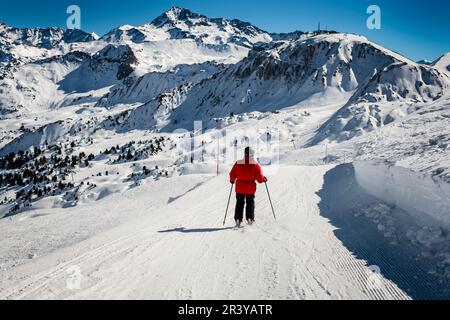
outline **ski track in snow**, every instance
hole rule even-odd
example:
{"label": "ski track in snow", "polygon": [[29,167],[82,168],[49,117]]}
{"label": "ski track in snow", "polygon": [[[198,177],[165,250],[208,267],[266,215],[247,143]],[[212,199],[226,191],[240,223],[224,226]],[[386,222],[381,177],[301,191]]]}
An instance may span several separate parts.
{"label": "ski track in snow", "polygon": [[[322,188],[324,176],[333,166],[316,167],[282,167],[277,179],[272,181],[270,185],[279,222],[274,221],[265,189],[259,188],[256,201],[257,223],[239,230],[231,229],[234,200],[224,229],[220,224],[227,198],[226,192],[211,192],[211,190],[226,190],[228,186],[223,182],[228,180],[223,176],[211,179],[163,208],[68,248],[62,249],[6,272],[0,291],[1,299],[162,299],[391,299],[410,299],[409,295],[388,279],[381,278],[381,290],[371,290],[369,279],[371,273],[366,262],[354,256],[334,234],[334,227],[321,213],[319,207],[320,198],[317,194]],[[68,269],[73,266],[78,266],[82,273],[81,290],[67,290]],[[143,198],[135,201],[147,201]]]}

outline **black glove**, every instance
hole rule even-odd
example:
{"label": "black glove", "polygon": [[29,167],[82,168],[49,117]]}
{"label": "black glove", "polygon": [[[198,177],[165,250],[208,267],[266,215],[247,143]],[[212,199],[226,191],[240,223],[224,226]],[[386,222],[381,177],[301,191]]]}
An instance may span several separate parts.
{"label": "black glove", "polygon": [[268,180],[267,177],[264,177],[264,181],[265,183],[269,181]]}
{"label": "black glove", "polygon": [[234,181],[230,181],[230,182],[233,186],[235,183]]}

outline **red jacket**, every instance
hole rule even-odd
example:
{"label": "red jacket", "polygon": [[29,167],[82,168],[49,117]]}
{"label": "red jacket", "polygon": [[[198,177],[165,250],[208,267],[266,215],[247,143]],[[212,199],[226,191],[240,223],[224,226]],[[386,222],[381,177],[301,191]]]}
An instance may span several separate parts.
{"label": "red jacket", "polygon": [[260,166],[254,159],[248,157],[243,160],[236,162],[236,163],[230,173],[230,182],[236,182],[236,193],[248,195],[252,195],[256,194],[256,185],[255,181],[261,184],[265,181],[264,175]]}

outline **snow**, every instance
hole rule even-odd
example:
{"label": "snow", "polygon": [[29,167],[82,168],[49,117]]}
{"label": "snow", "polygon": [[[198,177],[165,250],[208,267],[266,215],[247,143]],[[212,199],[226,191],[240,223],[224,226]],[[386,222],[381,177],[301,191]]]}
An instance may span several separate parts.
{"label": "snow", "polygon": [[[259,187],[257,197],[257,224],[239,231],[231,230],[233,198],[226,227],[221,226],[229,189],[227,175],[231,163],[221,164],[219,177],[215,176],[215,160],[208,157],[206,163],[178,165],[179,173],[167,179],[143,180],[143,184],[135,186],[125,182],[130,173],[138,169],[127,164],[112,167],[104,160],[96,162],[92,168],[82,170],[74,176],[75,181],[91,179],[98,187],[81,195],[77,206],[62,209],[59,199],[44,199],[32,209],[0,221],[1,232],[7,240],[0,247],[3,279],[0,283],[0,298],[89,299],[123,298],[130,299],[232,299],[409,299],[448,297],[448,254],[443,224],[430,223],[431,218],[417,220],[417,213],[399,205],[400,197],[385,200],[368,186],[366,192],[356,180],[361,176],[357,161],[355,175],[351,165],[318,165],[326,150],[319,146],[307,149],[301,148],[320,122],[332,115],[337,106],[318,104],[315,110],[300,106],[258,118],[249,117],[229,125],[235,132],[251,126],[257,131],[280,129],[281,155],[279,172],[269,176],[269,185],[278,220],[274,221],[264,187]],[[96,144],[79,150],[93,153],[135,139],[142,139],[142,131],[123,132],[99,131],[92,135]],[[67,290],[67,270],[73,266],[80,267],[83,277],[81,290]],[[148,160],[148,166],[170,166],[176,153]],[[383,191],[384,176],[373,170],[367,170],[371,175],[366,179]],[[91,178],[92,174],[104,170],[118,171],[119,175]],[[374,144],[364,155],[374,158],[384,145]],[[345,144],[327,147],[329,155],[338,154]],[[418,187],[428,180],[416,178],[412,183]],[[373,266],[381,267],[381,276],[373,275]],[[294,132],[298,134],[293,147],[289,140]],[[213,132],[199,138],[207,141]],[[372,289],[373,282],[377,283],[381,289]],[[375,254],[372,248],[384,248]],[[421,204],[430,205],[424,197]],[[311,114],[302,113],[309,109]],[[349,152],[347,160],[353,157]]]}
{"label": "snow", "polygon": [[[382,283],[390,290],[370,292],[367,288],[369,278],[372,274],[363,261],[357,261],[333,235],[333,228],[320,213],[317,206],[320,199],[314,194],[322,188],[323,176],[331,167],[313,168],[287,167],[280,174],[278,180],[271,185],[280,223],[274,224],[265,192],[261,187],[257,195],[258,221],[255,226],[238,231],[220,227],[220,222],[227,196],[226,192],[211,193],[210,190],[226,190],[228,186],[223,176],[210,179],[183,195],[174,190],[167,192],[178,199],[158,209],[151,205],[148,193],[141,190],[132,202],[122,202],[126,207],[110,207],[109,211],[125,213],[139,211],[136,204],[141,208],[143,217],[134,219],[129,218],[127,223],[71,247],[41,258],[37,257],[25,265],[16,267],[12,278],[5,272],[6,286],[0,297],[5,298],[84,298],[105,299],[109,298],[204,299],[225,299],[236,297],[243,299],[275,299],[348,298],[351,291],[353,298],[408,298],[394,283],[383,279]],[[82,290],[72,292],[66,291],[66,270],[72,266],[79,266],[83,273]],[[104,212],[103,204],[98,203],[98,208],[90,207],[89,212]],[[21,277],[31,272],[38,276],[26,279]],[[36,289],[22,290],[27,284]],[[352,268],[344,267],[351,262]],[[317,239],[316,234],[324,235]],[[160,188],[172,188],[168,185]],[[47,269],[52,264],[55,268]]]}
{"label": "snow", "polygon": [[184,39],[180,40],[177,39],[173,40],[154,41],[137,44],[132,45],[136,56],[140,62],[137,72],[141,72],[137,76],[150,72],[163,72],[174,68],[175,66],[185,64],[195,64],[204,63],[208,61],[215,61],[219,63],[232,64],[238,62],[247,55],[249,50],[235,45],[231,45],[219,50],[213,47],[209,47],[203,44],[199,44],[193,40],[189,39]]}
{"label": "snow", "polygon": [[237,20],[215,19],[211,19],[182,8],[174,7],[167,11],[150,23],[140,26],[135,26],[127,25],[119,27],[106,34],[102,39],[110,42],[112,41],[141,43],[146,42],[186,39],[195,39],[195,41],[208,45],[221,47],[230,44],[235,44],[249,47],[253,44],[259,42],[270,42],[272,39],[269,34],[247,23]]}
{"label": "snow", "polygon": [[434,67],[448,74],[450,74],[450,53],[447,53],[438,59],[434,62],[432,64]]}
{"label": "snow", "polygon": [[[1,269],[10,268],[12,264],[20,265],[26,263],[30,254],[36,257],[42,257],[52,252],[57,248],[69,247],[104,231],[120,225],[126,222],[148,214],[148,210],[154,210],[165,207],[168,197],[181,193],[206,179],[206,176],[197,176],[188,178],[184,177],[175,178],[176,183],[170,179],[146,184],[138,189],[129,189],[116,181],[128,174],[128,168],[116,168],[120,173],[119,178],[114,182],[115,176],[103,185],[102,189],[86,195],[86,197],[78,207],[67,208],[62,212],[51,208],[58,199],[49,199],[46,203],[42,203],[34,210],[12,218],[1,220],[3,240],[1,259]],[[123,199],[133,199],[137,194],[147,199],[140,209],[131,210],[127,206],[127,202]],[[116,187],[122,188],[107,197],[106,191]],[[77,220],[67,219],[68,215],[77,215]],[[17,238],[19,233],[23,233],[23,237]],[[15,226],[14,230],[10,228],[13,224]],[[103,195],[98,200],[99,194]]]}
{"label": "snow", "polygon": [[434,69],[423,66],[419,67],[403,64],[392,64],[372,78],[369,83],[357,90],[351,99],[331,118],[320,128],[311,144],[316,144],[324,140],[342,140],[349,139],[401,119],[413,112],[425,103],[430,103],[445,97],[450,87],[450,77]]}
{"label": "snow", "polygon": [[374,160],[380,162],[388,162],[404,168],[410,169],[417,173],[424,173],[436,180],[450,181],[450,159],[448,155],[450,120],[449,122],[450,101],[448,97],[429,104],[406,105],[410,110],[410,114],[400,120],[384,126],[379,129],[352,142],[351,142],[359,160]]}
{"label": "snow", "polygon": [[185,65],[181,64],[166,72],[154,72],[148,73],[141,77],[128,79],[126,83],[118,85],[111,89],[110,92],[99,101],[96,106],[106,107],[108,108],[113,107],[119,104],[132,104],[137,103],[144,104],[150,101],[154,98],[170,90],[181,86],[188,82],[197,83],[204,79],[209,77],[220,70],[221,66],[208,62],[200,64]]}
{"label": "snow", "polygon": [[[362,37],[349,34],[336,34],[305,35],[296,40],[277,42],[255,48],[248,57],[194,87],[186,99],[175,111],[171,118],[181,127],[190,128],[194,120],[200,119],[209,126],[215,126],[215,119],[225,117],[231,114],[238,114],[255,111],[273,111],[287,108],[300,103],[306,103],[318,95],[329,98],[328,104],[346,99],[334,117],[321,128],[312,144],[328,139],[342,140],[353,137],[389,121],[399,109],[388,104],[400,102],[428,102],[442,97],[450,82],[447,76],[432,68],[421,66],[386,49],[382,48]],[[401,114],[397,114],[396,118],[400,118]]]}
{"label": "snow", "polygon": [[[89,164],[77,164],[65,178],[76,186],[62,193],[35,199],[30,207],[22,207],[12,215],[13,201],[0,205],[0,299],[411,299],[449,299],[450,293],[449,201],[450,165],[450,81],[447,54],[430,65],[420,65],[361,36],[331,32],[272,35],[240,20],[211,19],[181,8],[173,8],[147,25],[121,26],[99,39],[95,36],[85,42],[70,42],[85,33],[63,41],[59,30],[51,29],[57,42],[47,48],[40,43],[39,30],[30,32],[33,42],[0,42],[6,58],[0,65],[0,156],[39,147],[50,157],[49,145],[61,145],[63,155],[94,154]],[[274,220],[264,185],[258,187],[255,225],[233,231],[233,196],[226,226],[221,226],[230,188],[227,173],[246,147],[244,136],[259,142],[259,162],[271,161],[272,165],[264,168],[278,220]],[[124,146],[137,153],[162,137],[166,139],[162,151],[125,160],[104,150]],[[82,274],[81,288],[70,290],[68,272],[75,267]],[[0,200],[15,199],[17,187],[1,187]],[[202,129],[190,133],[196,120],[203,120]],[[226,134],[227,141],[214,140]],[[222,157],[221,150],[233,150]],[[0,33],[9,28],[0,24]]]}
{"label": "snow", "polygon": [[419,174],[407,169],[396,166],[391,166],[381,163],[374,163],[362,161],[355,162],[356,176],[358,181],[362,187],[385,202],[403,209],[408,212],[419,221],[423,220],[436,225],[447,227],[450,225],[450,200],[448,196],[450,189],[449,184],[441,180],[434,181],[431,176],[424,174]]}

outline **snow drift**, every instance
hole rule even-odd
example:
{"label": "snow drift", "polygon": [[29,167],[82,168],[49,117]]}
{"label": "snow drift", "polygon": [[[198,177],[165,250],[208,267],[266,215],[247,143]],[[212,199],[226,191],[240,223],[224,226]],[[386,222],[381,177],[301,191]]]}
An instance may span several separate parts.
{"label": "snow drift", "polygon": [[434,179],[430,176],[426,174],[414,172],[408,169],[377,162],[363,161],[355,162],[356,177],[359,184],[370,193],[382,200],[388,203],[398,207],[412,214],[417,221],[425,225],[443,226],[450,227],[450,184],[438,179]]}

